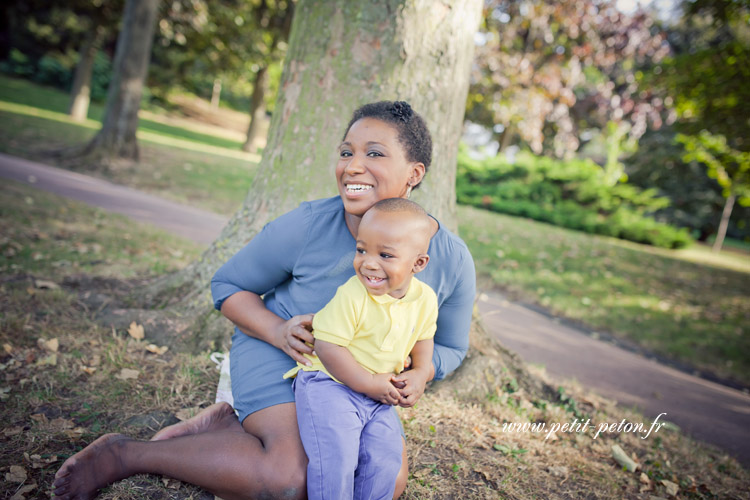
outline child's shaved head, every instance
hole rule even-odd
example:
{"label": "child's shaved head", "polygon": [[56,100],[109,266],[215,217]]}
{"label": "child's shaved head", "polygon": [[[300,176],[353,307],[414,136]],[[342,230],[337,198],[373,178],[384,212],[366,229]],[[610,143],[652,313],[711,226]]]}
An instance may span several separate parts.
{"label": "child's shaved head", "polygon": [[427,252],[432,234],[432,228],[430,217],[427,213],[419,204],[404,198],[388,198],[380,201],[373,205],[368,211],[391,214],[398,214],[398,225],[402,228],[410,231],[413,241],[417,245],[421,252]]}
{"label": "child's shaved head", "polygon": [[372,206],[371,209],[386,212],[407,212],[428,217],[426,211],[418,204],[405,198],[391,198],[387,199],[381,200]]}

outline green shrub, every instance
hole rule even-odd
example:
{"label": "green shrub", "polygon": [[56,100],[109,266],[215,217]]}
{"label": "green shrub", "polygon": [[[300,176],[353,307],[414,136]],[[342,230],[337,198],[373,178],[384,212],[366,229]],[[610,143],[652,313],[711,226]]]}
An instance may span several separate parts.
{"label": "green shrub", "polygon": [[500,156],[480,161],[472,158],[462,149],[459,153],[456,185],[458,202],[512,215],[522,216],[568,228],[616,237],[667,248],[679,248],[688,245],[691,241],[688,231],[655,221],[648,214],[668,206],[668,199],[656,197],[656,190],[644,189],[625,183],[610,185],[605,182],[603,168],[588,159],[557,160],[552,158],[535,156],[528,153],[519,153],[512,164]]}
{"label": "green shrub", "polygon": [[[43,85],[48,85],[66,91],[70,91],[72,84],[78,56],[77,54],[48,53],[36,60],[15,49],[11,49],[8,58],[0,63],[0,72],[28,79]],[[95,57],[91,80],[91,99],[95,101],[102,101],[106,98],[107,90],[112,75],[112,62],[101,50]]]}

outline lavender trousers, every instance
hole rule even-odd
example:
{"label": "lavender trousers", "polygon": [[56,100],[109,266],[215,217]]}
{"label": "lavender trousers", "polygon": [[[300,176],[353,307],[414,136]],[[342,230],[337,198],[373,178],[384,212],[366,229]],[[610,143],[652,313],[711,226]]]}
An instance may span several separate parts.
{"label": "lavender trousers", "polygon": [[401,466],[402,445],[401,428],[397,415],[390,406],[382,404],[335,381],[322,371],[307,372],[299,370],[293,384],[300,435],[308,458],[307,477],[308,500],[350,500],[392,499],[395,488],[395,481]]}

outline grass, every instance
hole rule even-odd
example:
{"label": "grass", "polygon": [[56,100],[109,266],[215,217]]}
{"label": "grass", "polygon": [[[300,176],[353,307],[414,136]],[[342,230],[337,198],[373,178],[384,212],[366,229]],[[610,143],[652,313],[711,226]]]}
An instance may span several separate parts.
{"label": "grass", "polygon": [[[74,274],[103,277],[130,278],[142,275],[154,275],[173,271],[184,266],[200,255],[200,247],[168,233],[135,224],[132,220],[64,198],[47,194],[12,181],[4,181],[0,189],[0,273],[4,275],[31,274],[48,280],[59,281]],[[137,257],[137,265],[132,264]]]}
{"label": "grass", "polygon": [[[105,432],[121,432],[146,440],[160,427],[176,421],[176,415],[212,403],[218,375],[207,355],[155,354],[147,350],[151,333],[146,323],[144,341],[133,338],[125,331],[100,325],[94,321],[90,294],[105,293],[115,301],[124,292],[131,292],[148,274],[175,269],[197,257],[196,246],[132,221],[14,183],[7,183],[1,189],[0,204],[3,240],[0,249],[0,368],[4,377],[0,387],[0,438],[4,451],[0,457],[0,499],[22,492],[26,498],[46,498],[54,474],[65,459]],[[612,402],[567,384],[553,400],[532,399],[511,380],[501,380],[496,391],[481,396],[452,392],[450,384],[428,391],[415,409],[400,410],[407,438],[411,473],[405,499],[646,498],[650,495],[668,497],[664,479],[678,485],[680,498],[740,498],[750,482],[750,474],[720,451],[698,444],[670,428],[648,439],[618,432],[595,439],[592,433],[563,433],[546,440],[542,434],[502,432],[503,422],[568,423],[578,416],[598,422],[651,422],[643,416],[618,409]],[[102,493],[102,499],[173,498],[212,498],[198,488],[167,478],[140,474],[111,486]],[[611,458],[611,445],[618,444],[641,463],[642,470],[635,474],[623,471]],[[40,278],[58,284],[59,289],[39,282]],[[126,378],[127,373],[137,373],[137,378]],[[76,284],[87,278],[86,287]]]}
{"label": "grass", "polygon": [[[19,156],[97,176],[179,202],[186,203],[214,212],[229,215],[239,208],[252,181],[259,157],[226,147],[227,143],[222,138],[192,130],[200,127],[187,120],[181,120],[182,127],[155,122],[150,126],[148,120],[141,120],[139,131],[141,158],[140,163],[102,170],[95,165],[77,164],[61,164],[49,152],[85,142],[93,137],[100,124],[90,119],[82,123],[73,122],[63,113],[67,102],[67,95],[57,90],[0,75],[0,152]],[[101,117],[101,109],[93,104],[90,117]]]}
{"label": "grass", "polygon": [[518,299],[539,304],[554,314],[579,321],[596,330],[609,333],[662,355],[720,375],[750,386],[750,258],[746,255],[721,253],[720,258],[706,249],[670,251],[564,229],[525,219],[506,216],[468,207],[459,207],[460,232],[472,251],[484,287],[499,287]]}
{"label": "grass", "polygon": [[[139,122],[139,131],[171,137],[205,145],[233,150],[239,150],[244,142],[233,134],[216,128],[212,133],[206,133],[206,127],[192,127],[184,121],[178,126],[169,124],[164,118],[167,112],[157,106],[150,105],[150,110],[142,110]],[[57,89],[35,84],[28,81],[10,77],[0,74],[0,100],[56,113],[66,115],[69,102],[69,95]],[[104,107],[102,103],[92,102],[89,108],[88,121],[95,122],[97,129],[104,115]]]}

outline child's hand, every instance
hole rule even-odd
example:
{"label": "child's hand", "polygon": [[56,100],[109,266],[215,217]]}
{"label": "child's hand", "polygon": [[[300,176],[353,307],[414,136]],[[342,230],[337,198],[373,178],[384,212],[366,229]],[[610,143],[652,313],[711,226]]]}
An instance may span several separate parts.
{"label": "child's hand", "polygon": [[401,398],[398,391],[391,382],[393,375],[392,373],[385,373],[383,374],[373,374],[370,386],[364,393],[372,399],[381,403],[389,405],[398,405]]}
{"label": "child's hand", "polygon": [[430,375],[427,370],[415,369],[405,371],[396,376],[392,376],[392,384],[398,388],[398,392],[400,397],[398,402],[399,406],[406,407],[412,407],[423,394]]}

